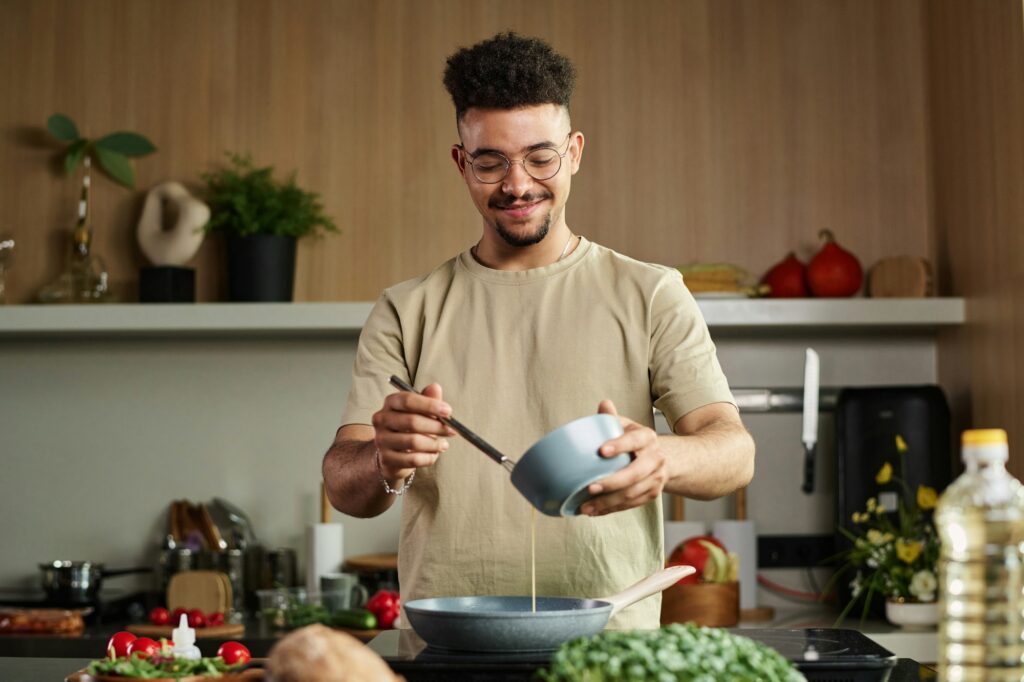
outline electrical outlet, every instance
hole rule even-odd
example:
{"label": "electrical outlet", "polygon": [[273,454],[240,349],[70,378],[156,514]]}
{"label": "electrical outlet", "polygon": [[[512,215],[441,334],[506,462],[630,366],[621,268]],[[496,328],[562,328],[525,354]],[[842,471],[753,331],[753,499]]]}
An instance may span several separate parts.
{"label": "electrical outlet", "polygon": [[835,535],[759,535],[758,540],[758,560],[759,568],[787,568],[820,567],[827,565],[827,560],[836,554]]}

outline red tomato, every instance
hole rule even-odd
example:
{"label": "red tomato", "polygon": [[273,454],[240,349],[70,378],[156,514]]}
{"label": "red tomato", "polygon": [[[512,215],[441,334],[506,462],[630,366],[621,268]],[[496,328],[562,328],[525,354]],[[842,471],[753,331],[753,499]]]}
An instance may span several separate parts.
{"label": "red tomato", "polygon": [[113,658],[121,658],[128,656],[128,647],[130,643],[136,639],[135,635],[126,631],[121,631],[114,634],[108,642],[107,653],[108,657]]}
{"label": "red tomato", "polygon": [[171,616],[169,611],[163,607],[154,607],[149,614],[149,622],[154,625],[168,625],[171,621]]}
{"label": "red tomato", "polygon": [[227,665],[245,664],[251,660],[251,654],[247,647],[236,641],[228,641],[221,645],[217,652],[217,656],[221,657]]}
{"label": "red tomato", "polygon": [[225,620],[224,614],[221,612],[214,612],[206,615],[206,626],[211,627],[220,626],[224,624]]}
{"label": "red tomato", "polygon": [[687,539],[674,549],[666,565],[686,565],[693,566],[697,572],[680,580],[675,584],[696,584],[703,575],[709,554],[708,549],[699,543],[705,541],[725,549],[721,542],[712,536],[696,536]]}
{"label": "red tomato", "polygon": [[176,627],[179,624],[181,615],[187,615],[189,610],[179,607],[174,610],[172,615],[173,617],[173,623]]}
{"label": "red tomato", "polygon": [[130,658],[134,654],[138,654],[140,658],[147,658],[151,656],[161,654],[160,646],[153,639],[146,637],[138,637],[128,644],[127,650],[127,654]]}
{"label": "red tomato", "polygon": [[378,624],[381,629],[390,629],[400,613],[400,598],[399,593],[385,590],[379,590],[367,603],[366,608],[374,614],[378,620]]}
{"label": "red tomato", "polygon": [[189,626],[193,628],[202,628],[206,626],[206,619],[204,613],[198,609],[191,609],[187,614]]}

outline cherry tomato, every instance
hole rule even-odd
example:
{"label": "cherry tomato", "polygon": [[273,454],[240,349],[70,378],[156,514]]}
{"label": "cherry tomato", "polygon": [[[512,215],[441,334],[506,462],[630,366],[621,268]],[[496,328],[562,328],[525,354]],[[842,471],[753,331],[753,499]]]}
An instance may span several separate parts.
{"label": "cherry tomato", "polygon": [[399,593],[385,590],[379,590],[367,603],[366,608],[376,616],[380,629],[388,629],[392,627],[394,622],[398,617],[400,613],[400,598]]}
{"label": "cherry tomato", "polygon": [[173,617],[173,624],[177,626],[180,621],[180,616],[184,614],[187,616],[189,610],[179,607],[174,610],[172,615]]}
{"label": "cherry tomato", "polygon": [[211,627],[220,626],[224,624],[225,620],[224,614],[221,612],[214,612],[206,615],[206,626]]}
{"label": "cherry tomato", "polygon": [[165,607],[154,607],[149,614],[149,622],[154,625],[168,625],[171,621],[171,614]]}
{"label": "cherry tomato", "polygon": [[127,654],[130,658],[133,654],[137,654],[141,658],[147,658],[151,656],[160,654],[161,650],[157,642],[150,638],[146,637],[138,637],[128,644],[127,650]]}
{"label": "cherry tomato", "polygon": [[217,656],[221,657],[227,665],[235,665],[248,663],[251,659],[251,654],[247,647],[236,641],[228,641],[221,645],[217,652]]}
{"label": "cherry tomato", "polygon": [[122,658],[128,655],[128,645],[136,639],[135,635],[126,631],[121,631],[114,634],[108,642],[107,652],[108,658]]}
{"label": "cherry tomato", "polygon": [[198,609],[191,609],[187,614],[189,626],[193,628],[202,628],[206,626],[206,619],[204,613]]}

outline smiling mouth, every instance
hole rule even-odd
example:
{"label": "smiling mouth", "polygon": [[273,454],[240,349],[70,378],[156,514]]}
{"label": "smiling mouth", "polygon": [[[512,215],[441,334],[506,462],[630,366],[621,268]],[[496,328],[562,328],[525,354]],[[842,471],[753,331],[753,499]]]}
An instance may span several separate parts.
{"label": "smiling mouth", "polygon": [[498,207],[499,210],[506,215],[515,218],[523,218],[528,216],[541,204],[543,200],[539,200],[535,202],[524,204],[520,204],[502,207]]}

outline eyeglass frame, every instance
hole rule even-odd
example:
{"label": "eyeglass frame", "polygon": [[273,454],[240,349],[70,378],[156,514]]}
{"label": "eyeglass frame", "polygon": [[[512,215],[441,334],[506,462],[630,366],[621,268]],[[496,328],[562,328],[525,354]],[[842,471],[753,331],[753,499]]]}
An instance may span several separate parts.
{"label": "eyeglass frame", "polygon": [[[456,145],[460,152],[465,155],[472,170],[471,171],[475,179],[482,184],[499,184],[507,178],[514,164],[519,164],[523,166],[524,172],[535,181],[542,182],[556,176],[561,170],[563,160],[568,155],[571,144],[572,132],[571,129],[566,138],[567,146],[565,152],[558,153],[558,146],[552,147],[539,147],[532,150],[518,160],[512,160],[502,152],[489,150],[474,156],[469,153],[461,143]],[[559,159],[559,166],[554,173],[543,179],[534,177],[525,164],[526,157],[535,152],[544,150],[555,151]],[[483,180],[477,175],[474,161],[478,158],[487,154],[497,155],[504,160],[506,165],[504,174],[500,179],[490,182]]]}

